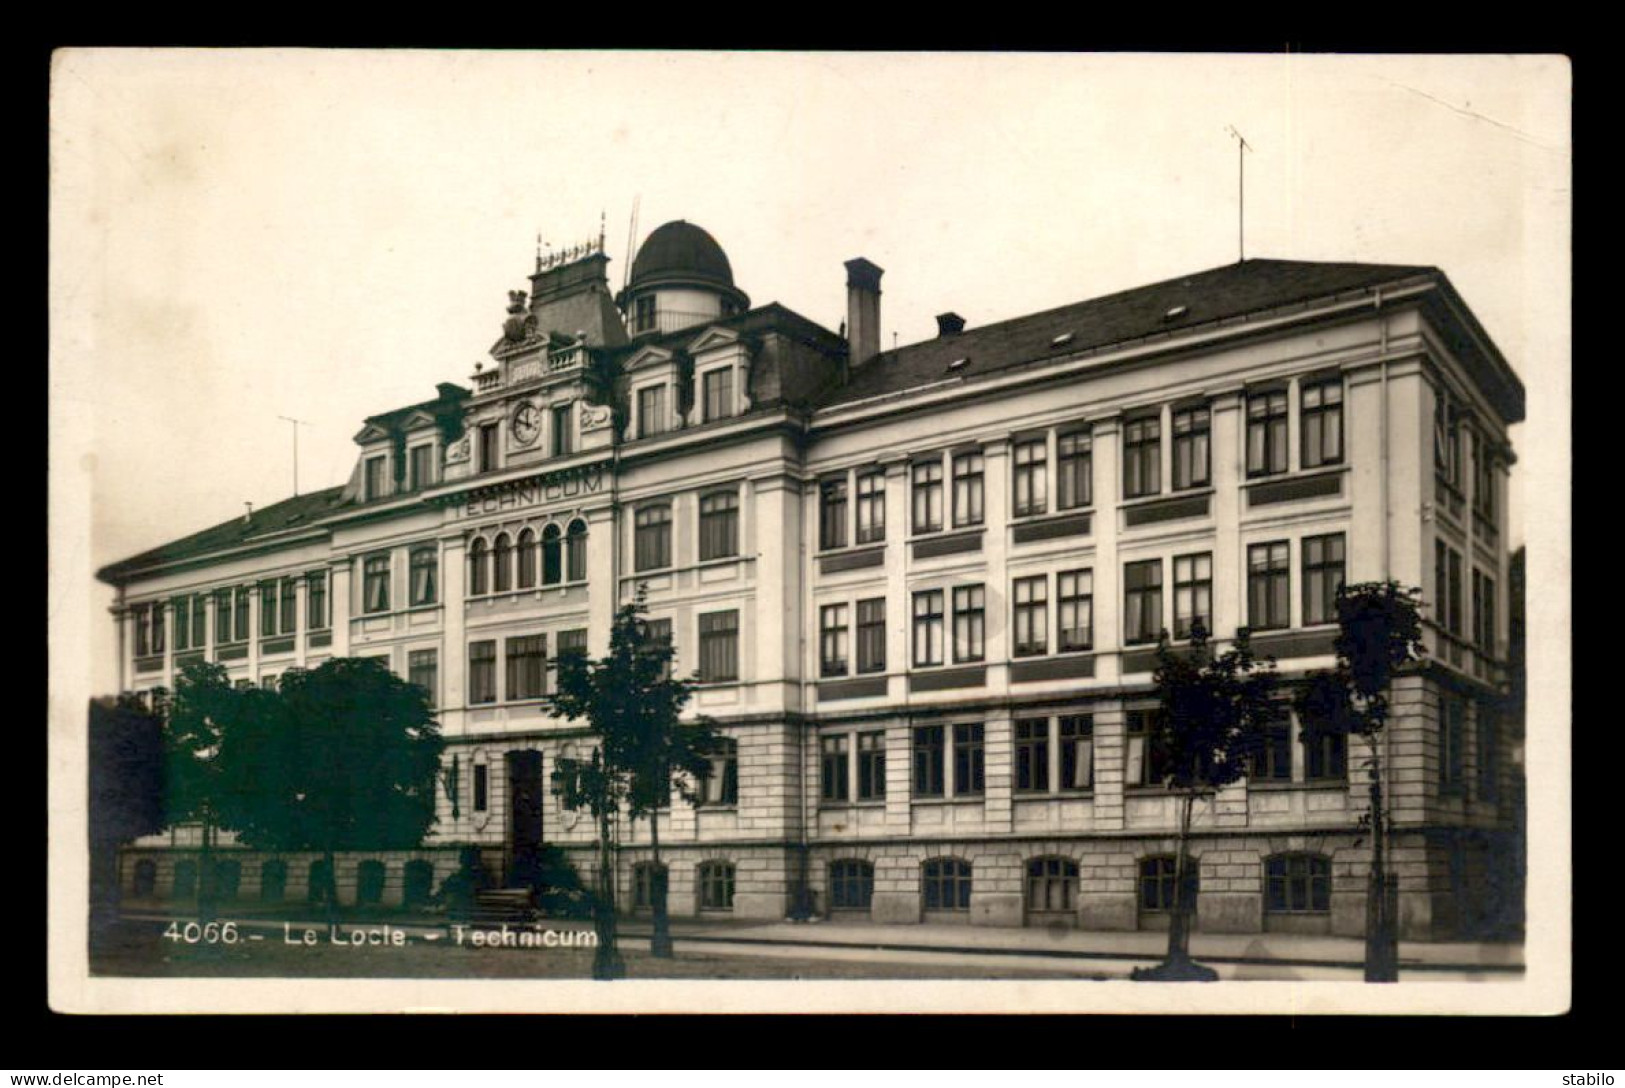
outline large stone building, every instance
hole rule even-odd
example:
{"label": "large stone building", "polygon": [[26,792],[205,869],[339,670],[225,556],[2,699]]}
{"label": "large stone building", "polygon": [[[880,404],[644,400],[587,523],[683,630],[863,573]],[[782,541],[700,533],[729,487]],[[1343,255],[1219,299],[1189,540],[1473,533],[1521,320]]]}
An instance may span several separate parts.
{"label": "large stone building", "polygon": [[[588,736],[547,713],[551,661],[571,646],[602,652],[616,607],[645,586],[650,616],[700,682],[694,704],[732,739],[696,805],[675,801],[660,830],[675,915],[784,916],[805,886],[817,913],[882,921],[1146,928],[1165,925],[1172,888],[1174,798],[1158,787],[1143,733],[1157,632],[1184,636],[1198,619],[1223,638],[1245,625],[1288,677],[1329,664],[1337,583],[1391,577],[1425,591],[1431,659],[1398,682],[1387,752],[1404,935],[1472,932],[1497,916],[1495,862],[1510,831],[1518,724],[1506,716],[1508,425],[1523,418],[1522,385],[1438,268],[1250,260],[980,328],[943,313],[933,340],[880,350],[881,269],[861,258],[847,262],[848,321],[839,335],[775,303],[753,308],[709,233],[675,221],[645,240],[623,293],[611,296],[601,243],[540,261],[469,388],[442,383],[435,398],[366,419],[349,485],[294,498],[111,566],[125,689],[166,688],[187,660],[218,660],[244,685],[337,655],[374,656],[432,692],[448,744],[438,824],[422,851],[343,859],[341,895],[386,903],[421,900],[472,844],[500,871],[538,841],[564,846],[584,871],[594,866],[592,819],[561,808],[547,785],[556,758],[586,752]],[[1196,813],[1200,929],[1361,933],[1370,845],[1357,828],[1366,795],[1360,745],[1306,744],[1288,715],[1248,777]],[[182,830],[125,852],[126,895],[184,894],[196,865]],[[226,887],[245,899],[304,897],[311,859],[227,851]],[[648,899],[648,827],[627,828],[617,875],[628,910]],[[603,376],[618,369],[618,419],[603,403]]]}

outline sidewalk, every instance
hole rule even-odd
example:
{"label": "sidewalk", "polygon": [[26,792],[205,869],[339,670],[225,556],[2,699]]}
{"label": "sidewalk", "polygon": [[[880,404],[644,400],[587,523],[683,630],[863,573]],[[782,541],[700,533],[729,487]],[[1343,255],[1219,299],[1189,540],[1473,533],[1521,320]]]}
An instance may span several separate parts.
{"label": "sidewalk", "polygon": [[[670,925],[676,945],[719,954],[876,957],[912,962],[1005,962],[1012,968],[1075,965],[1095,973],[1126,975],[1130,967],[1157,963],[1166,951],[1167,935],[1160,932],[1119,932],[929,924],[885,925],[854,921],[787,922],[703,921],[675,917]],[[1363,939],[1271,933],[1227,934],[1194,933],[1189,941],[1193,958],[1221,969],[1227,977],[1249,977],[1248,968],[1309,970],[1324,977],[1343,977],[1363,969]],[[1414,978],[1464,975],[1515,980],[1523,972],[1523,948],[1520,944],[1500,942],[1400,942],[1400,969]],[[453,923],[469,929],[497,930],[502,924],[461,922],[439,916],[398,914],[371,920],[344,918],[338,924],[342,930],[386,924],[418,937],[449,937]],[[651,928],[647,917],[622,918],[619,934],[640,944],[650,938]],[[282,931],[284,919],[235,914],[241,928]],[[592,928],[589,920],[541,919],[540,927],[562,931]],[[137,909],[123,913],[131,921],[166,922],[177,915]],[[328,922],[313,912],[310,917],[286,919],[288,925],[326,930]]]}

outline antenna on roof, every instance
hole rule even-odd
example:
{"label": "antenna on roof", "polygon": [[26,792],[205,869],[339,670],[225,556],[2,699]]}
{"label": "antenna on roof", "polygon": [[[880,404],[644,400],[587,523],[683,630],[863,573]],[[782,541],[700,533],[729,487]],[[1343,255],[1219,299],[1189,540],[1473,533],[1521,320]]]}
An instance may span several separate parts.
{"label": "antenna on roof", "polygon": [[641,194],[635,195],[630,217],[628,242],[623,273],[623,292],[629,284],[630,269],[633,257],[633,247],[635,243],[638,217]]}
{"label": "antenna on roof", "polygon": [[293,493],[296,498],[299,494],[298,485],[298,443],[297,438],[299,425],[310,425],[304,421],[299,420],[279,414],[278,418],[290,422],[293,426]]}
{"label": "antenna on roof", "polygon": [[1244,155],[1246,151],[1252,150],[1242,134],[1231,124],[1226,131],[1238,140],[1238,262],[1244,260]]}

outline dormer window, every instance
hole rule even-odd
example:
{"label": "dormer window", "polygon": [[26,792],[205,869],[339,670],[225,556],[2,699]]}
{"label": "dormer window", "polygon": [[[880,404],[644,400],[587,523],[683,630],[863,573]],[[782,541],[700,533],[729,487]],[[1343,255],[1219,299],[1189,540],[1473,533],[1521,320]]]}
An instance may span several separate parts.
{"label": "dormer window", "polygon": [[364,462],[364,501],[373,501],[383,497],[386,493],[386,457],[381,455],[366,458]]}
{"label": "dormer window", "polygon": [[654,296],[646,295],[636,299],[634,309],[634,333],[640,333],[652,331],[656,328],[656,300]]}
{"label": "dormer window", "polygon": [[433,458],[434,448],[431,443],[413,447],[409,450],[408,471],[408,489],[414,491],[420,490],[433,484]]}
{"label": "dormer window", "polygon": [[733,370],[731,366],[705,372],[702,379],[704,405],[703,422],[709,422],[734,415]]}
{"label": "dormer window", "polygon": [[663,433],[667,430],[666,397],[666,389],[664,385],[655,385],[638,390],[637,408],[638,412],[637,431],[639,437],[648,437]]}

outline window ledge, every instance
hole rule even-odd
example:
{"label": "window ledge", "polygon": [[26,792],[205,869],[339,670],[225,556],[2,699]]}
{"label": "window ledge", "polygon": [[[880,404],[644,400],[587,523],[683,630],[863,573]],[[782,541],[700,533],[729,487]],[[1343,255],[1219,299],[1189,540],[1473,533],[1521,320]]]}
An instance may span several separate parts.
{"label": "window ledge", "polygon": [[1012,800],[1017,801],[1037,802],[1059,800],[1088,800],[1094,797],[1096,791],[1092,789],[1075,789],[1052,791],[1012,790]]}
{"label": "window ledge", "polygon": [[910,797],[910,805],[945,806],[959,804],[967,806],[984,804],[986,793],[978,794],[957,795],[950,797]]}

